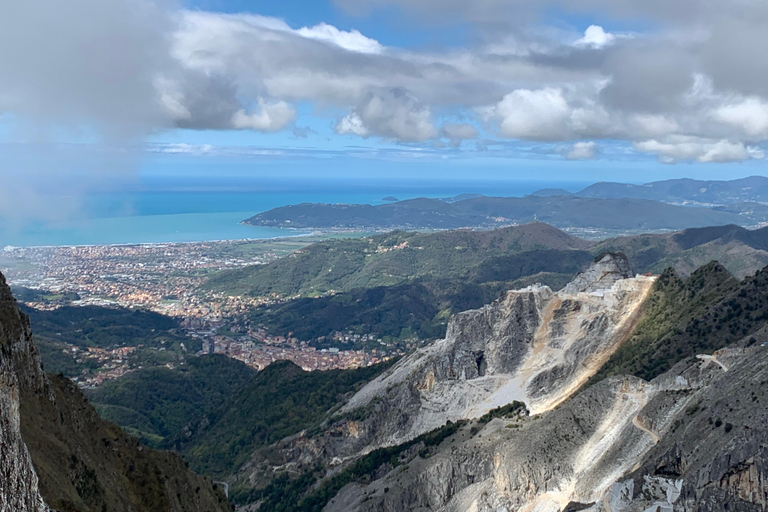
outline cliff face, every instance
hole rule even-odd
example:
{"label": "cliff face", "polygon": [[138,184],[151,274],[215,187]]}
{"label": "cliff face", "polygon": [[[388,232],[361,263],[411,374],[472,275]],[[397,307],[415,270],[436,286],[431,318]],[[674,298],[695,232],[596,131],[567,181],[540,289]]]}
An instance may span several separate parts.
{"label": "cliff face", "polygon": [[768,381],[768,347],[745,349],[724,349],[711,358],[691,358],[650,382],[632,377],[614,377],[595,385],[557,409],[523,420],[494,419],[477,434],[466,428],[441,444],[439,450],[428,458],[417,457],[366,485],[348,484],[324,510],[393,512],[402,510],[465,511],[481,512],[589,510],[593,512],[643,512],[647,511],[708,512],[727,510],[757,511],[766,509],[768,462],[766,458]]}
{"label": "cliff face", "polygon": [[450,321],[446,338],[406,358],[390,371],[373,381],[352,398],[342,411],[350,413],[362,407],[372,406],[379,416],[395,416],[389,425],[376,424],[376,445],[396,444],[443,425],[448,421],[478,418],[490,410],[517,400],[525,403],[533,414],[548,410],[566,398],[582,385],[616,349],[631,331],[639,315],[640,306],[651,289],[653,278],[631,276],[629,266],[624,256],[608,254],[561,291],[555,292],[544,286],[533,286],[523,290],[508,292],[505,297],[481,309],[458,314]]}
{"label": "cliff face", "polygon": [[226,498],[211,482],[188,471],[179,457],[173,454],[149,450],[117,427],[100,419],[80,390],[64,377],[48,378],[42,370],[38,352],[32,340],[28,319],[19,310],[1,274],[0,277],[0,416],[0,511],[43,511],[51,508],[63,511],[216,511],[229,510]]}
{"label": "cliff face", "polygon": [[22,438],[19,400],[21,387],[31,387],[38,392],[44,392],[44,380],[40,372],[35,371],[40,366],[32,343],[28,327],[1,275],[0,276],[0,511],[44,511],[48,510],[39,492],[38,479],[26,446]]}

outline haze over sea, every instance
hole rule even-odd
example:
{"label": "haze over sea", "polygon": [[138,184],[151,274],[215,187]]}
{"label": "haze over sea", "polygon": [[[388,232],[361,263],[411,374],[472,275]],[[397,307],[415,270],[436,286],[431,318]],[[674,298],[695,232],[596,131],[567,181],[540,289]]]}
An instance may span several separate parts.
{"label": "haze over sea", "polygon": [[304,235],[306,231],[259,227],[239,224],[245,219],[257,213],[281,206],[309,202],[383,205],[383,198],[392,196],[401,200],[419,197],[445,198],[470,193],[498,196],[521,196],[543,188],[561,188],[576,192],[589,184],[584,182],[500,181],[467,181],[337,180],[265,180],[258,182],[185,183],[156,181],[143,183],[129,190],[92,193],[80,199],[82,205],[79,217],[47,223],[38,222],[4,226],[0,233],[0,247],[11,246],[19,247],[188,242],[247,239],[264,239]]}

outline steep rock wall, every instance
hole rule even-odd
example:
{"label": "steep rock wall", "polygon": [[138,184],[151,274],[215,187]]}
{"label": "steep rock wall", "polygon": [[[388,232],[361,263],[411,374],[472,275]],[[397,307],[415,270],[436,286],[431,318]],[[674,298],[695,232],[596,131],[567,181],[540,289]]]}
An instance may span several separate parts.
{"label": "steep rock wall", "polygon": [[23,511],[35,512],[48,510],[38,489],[38,479],[21,433],[20,406],[20,382],[41,389],[42,381],[34,371],[34,360],[36,353],[33,348],[28,327],[15,305],[15,301],[5,283],[4,277],[0,274],[0,512]]}
{"label": "steep rock wall", "polygon": [[48,378],[43,371],[37,349],[33,342],[28,318],[19,309],[0,273],[0,416],[0,512],[55,510],[85,512],[115,511],[223,512],[230,509],[225,496],[211,482],[190,472],[176,454],[150,450],[116,426],[101,419],[78,388],[70,381],[62,377]]}
{"label": "steep rock wall", "polygon": [[[476,418],[495,408],[516,400],[525,402],[534,414],[548,410],[569,396],[594,373],[630,333],[639,316],[640,307],[655,281],[650,277],[631,277],[628,264],[623,256],[607,254],[562,291],[556,293],[544,286],[533,286],[523,290],[508,292],[505,297],[481,309],[457,314],[449,324],[446,338],[406,358],[391,370],[369,384],[351,399],[343,411],[349,412],[377,401],[399,412],[399,418],[378,441],[378,445],[392,444],[405,438],[411,438],[451,421]],[[374,408],[379,416],[386,411]],[[403,421],[409,426],[403,430]]]}

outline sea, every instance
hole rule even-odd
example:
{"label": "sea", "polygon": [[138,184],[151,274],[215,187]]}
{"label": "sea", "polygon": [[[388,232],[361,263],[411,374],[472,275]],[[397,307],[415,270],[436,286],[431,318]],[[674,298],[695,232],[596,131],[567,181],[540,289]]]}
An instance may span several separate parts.
{"label": "sea", "polygon": [[50,221],[18,221],[4,223],[0,230],[0,247],[72,246],[95,245],[144,244],[252,239],[268,239],[307,235],[309,231],[272,228],[244,225],[242,221],[258,213],[285,205],[307,203],[383,204],[395,198],[401,200],[423,197],[448,198],[463,194],[481,194],[489,196],[523,196],[543,188],[561,188],[571,191],[579,190],[590,184],[582,182],[496,181],[335,180],[311,180],[288,179],[253,182],[192,183],[161,181],[150,181],[121,190],[104,190],[87,194],[79,199],[78,214]]}

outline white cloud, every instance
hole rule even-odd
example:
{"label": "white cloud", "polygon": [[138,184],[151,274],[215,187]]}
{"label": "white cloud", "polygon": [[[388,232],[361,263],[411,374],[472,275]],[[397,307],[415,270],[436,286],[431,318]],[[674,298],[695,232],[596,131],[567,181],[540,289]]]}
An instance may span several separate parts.
{"label": "white cloud", "polygon": [[358,30],[342,31],[336,27],[325,23],[321,23],[311,28],[305,27],[297,30],[296,33],[307,38],[331,43],[350,51],[365,53],[380,53],[385,49],[379,42],[374,39],[369,38],[361,34]]}
{"label": "white cloud", "polygon": [[294,108],[283,101],[279,101],[274,103],[269,104],[260,98],[258,102],[259,106],[259,111],[247,114],[244,109],[239,110],[232,116],[232,127],[239,129],[249,129],[266,132],[276,132],[281,130],[294,121],[296,117],[296,112]]}
{"label": "white cloud", "polygon": [[335,129],[338,134],[351,134],[366,138],[371,134],[365,126],[363,121],[357,113],[350,113],[350,114],[341,119],[337,124]]}
{"label": "white cloud", "polygon": [[582,141],[574,144],[564,154],[565,158],[569,160],[591,160],[595,158],[597,154],[598,146],[596,142],[592,141]]}
{"label": "white cloud", "polygon": [[568,137],[568,128],[567,124],[571,113],[571,108],[564,96],[562,90],[554,88],[547,88],[539,90],[519,89],[508,94],[496,105],[484,111],[487,118],[498,120],[501,135],[511,138],[528,138],[550,140],[555,140]]}
{"label": "white cloud", "polygon": [[[97,133],[133,137],[169,128],[275,131],[292,127],[297,116],[294,104],[302,101],[348,114],[337,122],[337,133],[404,141],[432,141],[441,137],[454,144],[477,137],[473,125],[482,119],[503,138],[547,141],[622,139],[643,148],[652,141],[662,145],[654,151],[666,159],[688,159],[717,162],[759,155],[748,149],[768,140],[768,65],[760,52],[768,43],[768,3],[726,0],[722,2],[639,0],[575,0],[568,5],[587,15],[638,17],[661,21],[654,32],[631,35],[611,32],[592,24],[579,39],[535,21],[545,4],[520,0],[479,0],[473,3],[439,0],[336,0],[350,9],[394,5],[430,16],[459,16],[476,24],[478,44],[435,50],[387,47],[356,30],[346,31],[325,23],[295,29],[276,17],[180,10],[167,0],[81,0],[71,5],[48,6],[43,0],[0,3],[0,108],[28,121],[73,127],[95,127]],[[466,124],[448,124],[445,117],[467,119]]]}
{"label": "white cloud", "polygon": [[749,136],[763,138],[768,137],[768,101],[758,97],[749,97],[737,102],[723,105],[715,109],[712,116],[717,120],[727,124],[741,131]]}
{"label": "white cloud", "polygon": [[583,37],[574,42],[574,46],[579,46],[595,48],[601,48],[611,44],[616,40],[616,36],[613,34],[605,32],[601,26],[597,25],[591,25],[586,29]]}
{"label": "white cloud", "polygon": [[724,140],[717,141],[687,137],[674,137],[666,141],[650,140],[636,143],[635,147],[638,151],[655,153],[663,163],[676,163],[682,161],[696,161],[704,163],[718,163],[739,162],[752,159],[762,159],[766,156],[763,151],[757,147],[748,146],[743,143]]}

